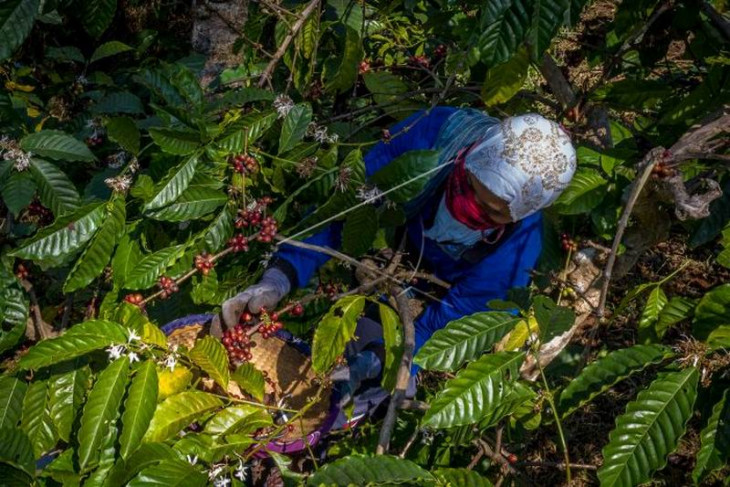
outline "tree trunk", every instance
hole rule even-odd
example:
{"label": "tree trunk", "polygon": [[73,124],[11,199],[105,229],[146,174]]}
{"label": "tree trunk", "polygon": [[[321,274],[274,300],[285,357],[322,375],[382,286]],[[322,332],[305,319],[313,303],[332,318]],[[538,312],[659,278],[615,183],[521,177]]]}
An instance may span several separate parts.
{"label": "tree trunk", "polygon": [[234,53],[234,45],[241,35],[248,16],[248,0],[194,0],[193,12],[194,16],[192,35],[192,46],[198,52],[206,56],[207,60],[201,78],[201,83],[206,87],[222,70],[238,65],[242,60],[242,53]]}

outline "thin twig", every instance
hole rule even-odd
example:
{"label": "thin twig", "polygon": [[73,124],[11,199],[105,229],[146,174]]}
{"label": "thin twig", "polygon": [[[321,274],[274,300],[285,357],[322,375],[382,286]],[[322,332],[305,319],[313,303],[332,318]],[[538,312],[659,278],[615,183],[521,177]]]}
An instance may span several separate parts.
{"label": "thin twig", "polygon": [[32,283],[27,279],[21,279],[20,281],[21,285],[29,296],[30,303],[30,307],[29,309],[37,338],[44,339],[54,336],[56,334],[52,328],[51,325],[45,322],[42,316],[40,305]]}
{"label": "thin twig", "polygon": [[650,151],[639,164],[637,169],[638,177],[632,185],[627,202],[617,226],[616,232],[608,259],[603,274],[603,278],[601,292],[598,306],[595,313],[598,318],[604,317],[606,300],[613,270],[621,241],[630,217],[641,191],[649,179],[652,171],[665,149],[661,147],[657,147]]}
{"label": "thin twig", "polygon": [[399,458],[403,459],[406,457],[407,453],[410,449],[414,443],[416,439],[420,433],[420,429],[416,428],[399,455]]}
{"label": "thin twig", "polygon": [[[532,462],[527,461],[523,462],[519,462],[515,465],[519,466],[530,467],[553,467],[557,468],[561,470],[565,470],[566,466],[564,462]],[[588,464],[570,463],[568,467],[575,469],[592,470],[596,470],[599,468],[597,466]]]}
{"label": "thin twig", "polygon": [[75,292],[73,292],[67,295],[64,303],[64,308],[60,328],[64,331],[68,326],[73,308]]}
{"label": "thin twig", "polygon": [[512,475],[519,475],[519,473],[507,460],[504,456],[500,453],[495,452],[489,444],[483,439],[479,437],[476,441],[482,450],[484,454],[488,457],[494,462],[500,465],[503,470]]}
{"label": "thin twig", "polygon": [[426,411],[431,407],[428,403],[421,401],[410,399],[403,399],[399,405],[399,409],[404,410]]}
{"label": "thin twig", "polygon": [[[397,285],[404,285],[403,281],[392,275],[383,273],[380,269],[371,266],[361,262],[343,253],[328,247],[320,246],[292,239],[292,237],[285,237],[277,235],[275,239],[282,243],[309,250],[325,254],[338,259],[351,265],[364,270],[366,272],[372,273],[388,280]],[[429,294],[416,288],[410,288],[417,293],[432,300],[440,302],[440,300]]]}
{"label": "thin twig", "polygon": [[466,468],[468,470],[472,470],[479,462],[483,457],[484,455],[484,451],[480,448],[469,463]]}
{"label": "thin twig", "polygon": [[316,10],[318,11],[320,0],[311,0],[302,12],[298,19],[291,28],[290,32],[284,39],[268,64],[262,73],[258,85],[259,87],[263,87],[265,84],[270,83],[272,73],[279,61],[283,56],[294,38],[302,27],[309,16]]}
{"label": "thin twig", "polygon": [[414,326],[411,314],[409,310],[408,299],[402,288],[393,285],[391,292],[395,299],[397,304],[397,310],[403,326],[404,334],[403,352],[401,358],[400,365],[397,374],[395,391],[391,398],[386,415],[381,428],[378,444],[376,450],[376,454],[380,455],[385,454],[388,450],[393,429],[396,421],[398,406],[403,399],[410,379],[410,372],[415,344],[415,333]]}

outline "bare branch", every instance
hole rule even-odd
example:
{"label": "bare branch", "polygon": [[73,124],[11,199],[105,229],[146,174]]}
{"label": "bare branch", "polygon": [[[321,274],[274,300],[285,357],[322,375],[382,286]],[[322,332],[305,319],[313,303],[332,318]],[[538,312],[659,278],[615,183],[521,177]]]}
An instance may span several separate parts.
{"label": "bare branch", "polygon": [[318,11],[320,0],[312,0],[307,5],[300,15],[298,19],[293,25],[289,33],[285,38],[262,73],[259,82],[259,87],[262,87],[268,83],[270,83],[272,73],[281,58],[282,58],[292,41],[296,36],[308,18],[315,10]]}
{"label": "bare branch", "polygon": [[576,104],[577,100],[572,87],[569,82],[565,77],[551,55],[545,52],[539,70],[550,86],[551,90],[562,106],[564,108],[570,107]]}
{"label": "bare branch", "polygon": [[632,212],[641,191],[646,183],[649,179],[653,168],[662,158],[666,150],[662,147],[658,147],[650,150],[638,165],[637,170],[638,177],[633,183],[625,206],[618,224],[616,232],[606,266],[603,275],[603,283],[596,315],[600,318],[604,317],[606,299],[613,269],[617,255],[619,246],[629,221]]}
{"label": "bare branch", "polygon": [[26,335],[31,339],[45,339],[53,337],[57,334],[49,323],[45,322],[42,316],[40,305],[32,283],[27,279],[21,279],[20,281],[21,285],[28,294],[30,302],[30,320],[32,324],[32,328],[26,330]]}

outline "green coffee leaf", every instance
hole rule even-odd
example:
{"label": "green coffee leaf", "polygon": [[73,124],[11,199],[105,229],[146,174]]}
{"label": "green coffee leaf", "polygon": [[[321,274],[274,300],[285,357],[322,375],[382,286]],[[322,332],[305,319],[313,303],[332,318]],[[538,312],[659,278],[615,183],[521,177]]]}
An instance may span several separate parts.
{"label": "green coffee leaf", "polygon": [[198,391],[187,391],[169,397],[159,404],[153,416],[152,420],[143,440],[146,443],[163,441],[173,436],[196,419],[209,412],[222,406],[221,400],[210,394]]}
{"label": "green coffee leaf", "polygon": [[42,130],[42,131],[30,134],[24,137],[20,141],[20,145],[23,150],[30,152],[37,156],[46,157],[57,160],[72,161],[78,161],[93,162],[96,158],[94,155],[83,142],[61,131],[55,130]]}
{"label": "green coffee leaf", "polygon": [[670,453],[675,450],[680,438],[685,432],[686,424],[693,412],[694,403],[697,395],[698,371],[692,367],[685,370],[663,373],[646,389],[640,392],[635,400],[628,404],[625,413],[616,419],[616,427],[609,435],[609,442],[603,449],[604,463],[598,471],[598,477],[602,487],[632,487],[648,481],[654,471],[663,468]]}
{"label": "green coffee leaf", "polygon": [[113,362],[99,374],[98,378],[91,391],[85,404],[78,433],[78,457],[79,465],[82,471],[88,471],[98,464],[102,446],[106,437],[110,430],[116,430],[116,421],[127,384],[129,373],[129,361],[128,357],[122,357]]}
{"label": "green coffee leaf", "polygon": [[337,357],[344,353],[346,344],[353,338],[358,319],[365,305],[365,297],[360,295],[345,296],[337,301],[319,323],[315,331],[312,349],[312,355],[313,369],[318,372],[325,372],[333,366]]}
{"label": "green coffee leaf", "polygon": [[154,361],[148,360],[143,363],[136,369],[127,393],[127,397],[124,403],[124,412],[122,416],[122,430],[120,440],[120,455],[126,459],[138,448],[149,426],[157,405],[158,387],[158,377]]}
{"label": "green coffee leaf", "polygon": [[229,364],[228,355],[223,345],[215,338],[207,335],[204,339],[198,340],[188,354],[193,363],[203,370],[225,390],[227,388],[229,379]]}
{"label": "green coffee leaf", "polygon": [[418,352],[414,358],[414,363],[428,370],[437,370],[452,371],[457,369],[466,361],[475,359],[489,350],[497,342],[516,326],[520,319],[511,314],[503,312],[480,312],[449,322],[442,330],[437,330]]}

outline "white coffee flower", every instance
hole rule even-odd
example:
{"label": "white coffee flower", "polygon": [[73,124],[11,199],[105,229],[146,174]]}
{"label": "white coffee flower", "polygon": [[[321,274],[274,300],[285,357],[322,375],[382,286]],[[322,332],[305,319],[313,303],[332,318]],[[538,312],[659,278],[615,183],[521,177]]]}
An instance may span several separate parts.
{"label": "white coffee flower", "polygon": [[136,352],[131,351],[127,354],[128,360],[129,358],[130,363],[134,363],[135,362],[140,361],[140,359]]}
{"label": "white coffee flower", "polygon": [[273,106],[277,112],[279,118],[284,118],[294,106],[293,100],[288,96],[284,94],[280,94],[274,99]]}
{"label": "white coffee flower", "polygon": [[234,476],[242,482],[246,481],[248,467],[244,465],[242,461],[240,460],[239,459],[239,464],[235,471]]}
{"label": "white coffee flower", "polygon": [[125,346],[123,345],[113,345],[105,350],[107,351],[110,360],[115,360],[121,357],[123,353],[125,350]]}
{"label": "white coffee flower", "polygon": [[127,327],[128,341],[130,343],[133,341],[137,341],[141,339],[141,336],[136,333],[133,329]]}
{"label": "white coffee flower", "polygon": [[376,203],[383,197],[383,193],[380,189],[373,185],[374,186],[363,185],[357,189],[356,194],[357,200],[370,203]]}
{"label": "white coffee flower", "polygon": [[112,178],[108,178],[104,180],[105,184],[115,192],[124,194],[128,191],[131,186],[132,182],[132,177],[128,175],[123,175]]}
{"label": "white coffee flower", "polygon": [[170,371],[174,371],[175,368],[177,363],[177,359],[175,355],[176,354],[170,354],[164,359],[163,364],[166,367],[170,369]]}

